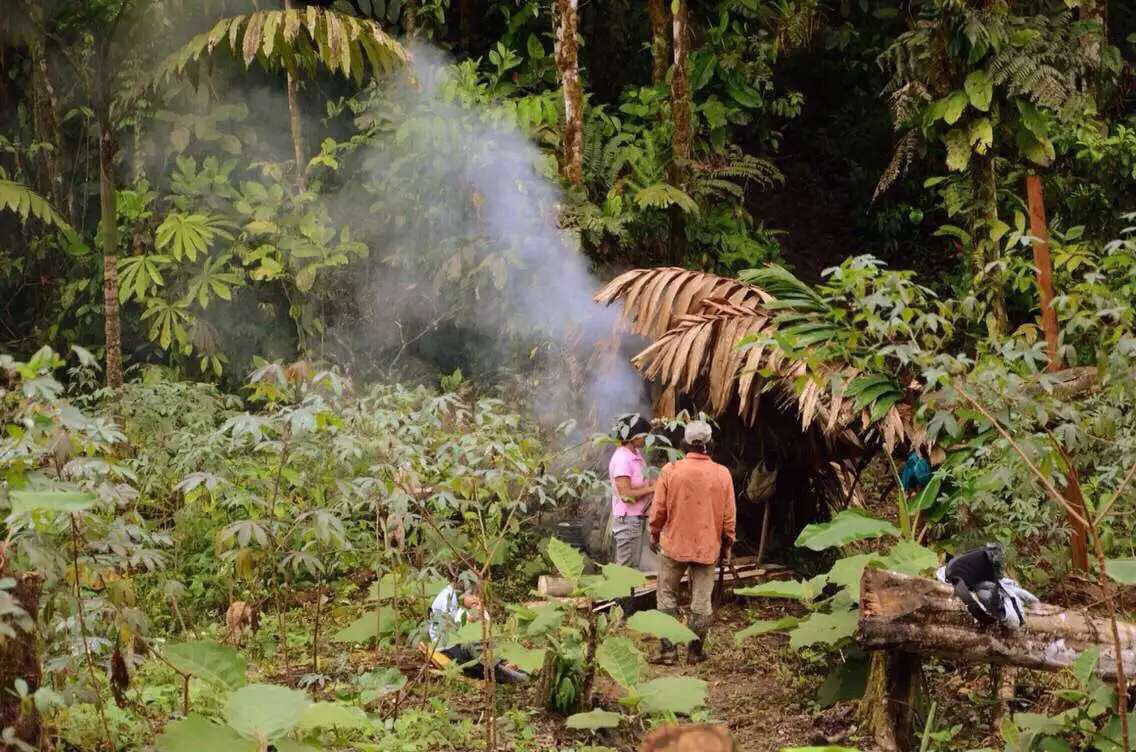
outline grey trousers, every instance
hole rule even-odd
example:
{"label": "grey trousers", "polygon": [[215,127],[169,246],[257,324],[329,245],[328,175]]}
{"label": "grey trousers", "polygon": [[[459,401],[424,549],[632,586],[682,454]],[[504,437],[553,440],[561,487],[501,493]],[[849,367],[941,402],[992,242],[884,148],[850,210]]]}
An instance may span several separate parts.
{"label": "grey trousers", "polygon": [[615,544],[615,563],[632,568],[639,568],[642,538],[645,525],[645,516],[614,516],[612,523],[612,533]]}

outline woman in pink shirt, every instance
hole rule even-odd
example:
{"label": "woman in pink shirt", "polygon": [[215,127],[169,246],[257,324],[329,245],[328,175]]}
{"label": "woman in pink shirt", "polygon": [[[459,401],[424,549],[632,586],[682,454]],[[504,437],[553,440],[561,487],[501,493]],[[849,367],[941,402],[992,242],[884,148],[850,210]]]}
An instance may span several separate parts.
{"label": "woman in pink shirt", "polygon": [[615,544],[615,562],[628,567],[639,568],[641,544],[647,511],[655,485],[646,478],[647,464],[641,450],[651,429],[650,423],[636,413],[623,419],[616,425],[616,434],[621,443],[613,454],[609,463],[609,476],[612,488],[612,531]]}

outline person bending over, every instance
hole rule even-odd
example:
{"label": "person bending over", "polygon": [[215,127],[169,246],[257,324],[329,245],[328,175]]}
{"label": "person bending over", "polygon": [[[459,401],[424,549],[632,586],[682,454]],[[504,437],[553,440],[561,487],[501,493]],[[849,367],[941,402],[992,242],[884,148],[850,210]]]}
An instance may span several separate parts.
{"label": "person bending over", "polygon": [[[451,643],[447,638],[465,623],[478,621],[483,618],[488,618],[478,596],[464,591],[459,583],[447,585],[435,598],[430,608],[428,632],[432,645],[446,645],[440,652],[461,667],[464,675],[477,679],[485,679],[484,667],[480,659],[480,643]],[[529,678],[525,673],[498,662],[494,669],[495,680],[502,683],[519,683]]]}
{"label": "person bending over", "polygon": [[[689,571],[692,588],[690,628],[698,635],[688,648],[688,663],[705,661],[704,642],[712,620],[712,594],[714,583],[715,565],[721,558],[728,559],[736,536],[736,508],[733,481],[727,468],[713,461],[708,454],[713,431],[707,422],[693,421],[686,426],[684,434],[685,457],[664,467],[656,484],[649,524],[652,551],[660,552],[657,599],[659,611],[677,616],[677,595],[684,574]],[[654,662],[672,666],[677,657],[677,648],[664,639]]]}

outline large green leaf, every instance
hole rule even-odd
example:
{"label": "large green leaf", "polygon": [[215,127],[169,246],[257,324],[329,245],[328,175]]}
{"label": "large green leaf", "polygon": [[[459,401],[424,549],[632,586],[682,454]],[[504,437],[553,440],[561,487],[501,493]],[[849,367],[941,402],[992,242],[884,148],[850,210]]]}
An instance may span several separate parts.
{"label": "large green leaf", "polygon": [[407,683],[407,679],[397,667],[387,667],[372,671],[357,678],[356,683],[361,690],[360,698],[365,704],[402,689]]}
{"label": "large green leaf", "polygon": [[946,163],[948,169],[956,172],[965,170],[969,165],[972,153],[969,131],[961,127],[950,129],[942,138],[947,150]]}
{"label": "large green leaf", "polygon": [[159,752],[202,752],[206,750],[210,752],[256,752],[257,744],[252,740],[243,738],[230,728],[210,721],[201,715],[190,714],[186,718],[169,723],[154,744]]}
{"label": "large green leaf", "polygon": [[594,730],[602,728],[617,728],[623,717],[618,713],[597,709],[586,713],[578,713],[568,717],[566,721],[566,726],[571,729]]}
{"label": "large green leaf", "polygon": [[496,656],[528,673],[534,673],[542,668],[547,650],[543,649],[528,648],[516,642],[502,642],[495,647]]}
{"label": "large green leaf", "polygon": [[971,105],[983,112],[988,112],[993,96],[993,80],[985,71],[977,70],[969,74],[965,80],[964,88]]}
{"label": "large green leaf", "polygon": [[[808,602],[816,598],[820,588],[814,587],[814,580],[805,581],[785,580],[775,580],[749,587],[736,589],[734,594],[750,597],[760,597],[783,598]],[[823,587],[822,581],[819,587]]]}
{"label": "large green leaf", "polygon": [[833,667],[817,692],[817,701],[820,706],[827,708],[839,702],[861,698],[866,688],[871,663],[865,654],[848,656]]}
{"label": "large green leaf", "polygon": [[606,600],[628,596],[632,589],[645,585],[645,576],[640,570],[616,564],[605,564],[602,568],[603,576],[601,580],[587,587],[587,593],[592,597],[598,600]]}
{"label": "large green leaf", "polygon": [[537,637],[559,627],[564,618],[564,613],[558,605],[550,605],[532,608],[533,619],[526,625],[524,632],[527,637]]}
{"label": "large green leaf", "polygon": [[943,118],[947,124],[953,125],[958,121],[969,102],[969,99],[966,93],[962,91],[954,91],[947,97],[943,113]]}
{"label": "large green leaf", "polygon": [[704,704],[707,692],[707,684],[704,680],[686,676],[665,676],[641,684],[635,689],[640,699],[639,709],[648,713],[662,713],[689,714]]}
{"label": "large green leaf", "polygon": [[832,645],[843,639],[851,637],[855,634],[858,624],[858,609],[839,609],[832,613],[815,612],[801,622],[790,636],[790,647],[796,650],[808,646],[818,644]]}
{"label": "large green leaf", "polygon": [[350,643],[364,643],[393,634],[397,621],[397,617],[393,609],[388,607],[380,610],[369,611],[344,628],[332,635],[330,639],[333,642]]}
{"label": "large green leaf", "polygon": [[627,626],[633,630],[684,645],[696,639],[697,635],[674,617],[657,610],[636,612],[628,619]]}
{"label": "large green leaf", "polygon": [[212,641],[201,640],[167,645],[162,652],[163,657],[180,672],[199,678],[216,687],[231,690],[237,689],[246,683],[246,658],[232,648]]}
{"label": "large green leaf", "polygon": [[852,600],[858,600],[860,595],[860,583],[864,568],[880,560],[879,554],[869,553],[846,557],[835,562],[827,576],[828,582],[845,588]]}
{"label": "large green leaf", "polygon": [[317,702],[308,706],[299,719],[295,727],[300,730],[308,730],[318,728],[360,729],[367,729],[371,727],[372,723],[365,713],[357,707],[331,702]]}
{"label": "large green leaf", "polygon": [[910,540],[901,540],[894,545],[889,553],[881,562],[881,566],[888,570],[910,575],[922,575],[938,566],[938,557],[934,552]]}
{"label": "large green leaf", "polygon": [[776,620],[762,620],[755,622],[748,627],[735,633],[734,637],[736,643],[740,643],[749,638],[763,635],[771,632],[788,630],[796,626],[799,622],[798,617],[787,616]]}
{"label": "large green leaf", "polygon": [[1070,668],[1079,686],[1083,687],[1087,686],[1097,666],[1100,656],[1100,651],[1098,647],[1094,646],[1085,650],[1075,659]]}
{"label": "large green leaf", "polygon": [[798,537],[794,545],[816,551],[832,547],[839,546],[855,541],[878,538],[884,536],[899,536],[899,530],[890,522],[870,517],[853,510],[844,510],[836,515],[830,522],[809,524]]}
{"label": "large green leaf", "polygon": [[237,690],[231,695],[224,709],[224,716],[228,724],[241,735],[249,739],[270,741],[283,735],[295,727],[312,702],[304,692],[276,685],[262,684],[252,684]]}
{"label": "large green leaf", "polygon": [[631,689],[639,682],[645,663],[644,655],[629,639],[622,637],[609,637],[602,642],[596,652],[597,664],[612,677],[615,682],[626,689]]}
{"label": "large green leaf", "polygon": [[584,564],[584,559],[581,553],[575,548],[554,537],[549,540],[548,549],[548,557],[561,575],[574,583],[578,581],[583,574]]}
{"label": "large green leaf", "polygon": [[1136,584],[1136,558],[1123,558],[1119,559],[1107,559],[1105,562],[1105,570],[1108,576],[1115,581],[1121,584],[1130,585]]}
{"label": "large green leaf", "polygon": [[96,500],[95,494],[83,491],[10,491],[9,496],[12,514],[19,514],[37,511],[74,513],[83,511],[93,506]]}

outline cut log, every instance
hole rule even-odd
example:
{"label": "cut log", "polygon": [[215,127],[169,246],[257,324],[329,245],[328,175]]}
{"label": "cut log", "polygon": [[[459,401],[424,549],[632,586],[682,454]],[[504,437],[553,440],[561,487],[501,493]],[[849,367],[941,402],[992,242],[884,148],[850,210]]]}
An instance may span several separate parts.
{"label": "cut log", "polygon": [[[862,577],[858,640],[865,649],[933,656],[960,662],[998,664],[1047,671],[1059,671],[1068,667],[1085,649],[1098,648],[1101,656],[1095,671],[1102,679],[1115,680],[1116,660],[1109,621],[1080,611],[1047,604],[1037,604],[1025,610],[1025,628],[1015,631],[998,626],[982,627],[970,615],[948,585],[933,580],[867,568]],[[1118,624],[1126,673],[1136,672],[1136,625],[1122,622]]]}
{"label": "cut log", "polygon": [[572,591],[572,586],[570,581],[565,578],[548,575],[541,575],[538,580],[537,591],[541,596],[564,597],[569,596]]}

